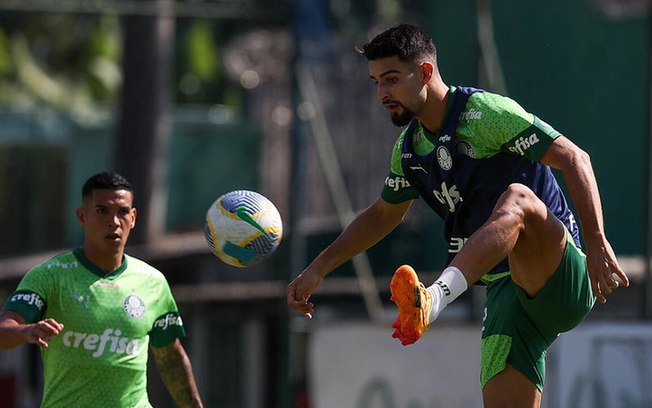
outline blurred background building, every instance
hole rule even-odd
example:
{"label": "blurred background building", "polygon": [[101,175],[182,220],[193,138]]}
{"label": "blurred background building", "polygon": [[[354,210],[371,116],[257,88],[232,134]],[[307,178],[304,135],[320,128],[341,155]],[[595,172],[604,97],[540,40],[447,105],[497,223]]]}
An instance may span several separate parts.
{"label": "blurred background building", "polygon": [[[4,302],[26,271],[62,250],[80,244],[81,232],[74,215],[84,179],[105,168],[123,173],[135,186],[139,223],[128,251],[161,269],[170,281],[188,329],[184,343],[191,357],[207,407],[277,408],[380,407],[480,407],[479,345],[484,289],[474,287],[442,314],[441,321],[415,348],[403,348],[389,338],[394,316],[388,293],[388,280],[398,264],[412,263],[427,282],[444,266],[446,244],[441,237],[442,222],[421,203],[414,206],[405,222],[376,247],[333,272],[313,298],[318,307],[312,322],[287,309],[284,286],[362,210],[378,196],[389,167],[390,152],[398,132],[375,97],[366,62],[354,49],[386,28],[400,22],[420,23],[435,39],[443,79],[449,84],[472,85],[510,96],[589,152],[601,187],[607,235],[633,284],[597,306],[576,334],[563,335],[551,350],[545,407],[640,407],[652,405],[652,354],[650,262],[652,255],[650,133],[650,2],[645,0],[519,1],[461,0],[454,2],[415,0],[124,0],[85,1],[3,0],[0,4],[0,300]],[[285,221],[285,238],[279,250],[267,261],[245,270],[225,266],[210,254],[203,237],[204,212],[219,195],[234,188],[260,191],[277,205]],[[0,354],[0,407],[38,407],[42,381],[37,347],[23,346]],[[151,399],[156,407],[174,407],[154,369],[150,377]],[[412,376],[426,379],[425,385],[404,384]],[[427,373],[445,365],[448,373]]]}

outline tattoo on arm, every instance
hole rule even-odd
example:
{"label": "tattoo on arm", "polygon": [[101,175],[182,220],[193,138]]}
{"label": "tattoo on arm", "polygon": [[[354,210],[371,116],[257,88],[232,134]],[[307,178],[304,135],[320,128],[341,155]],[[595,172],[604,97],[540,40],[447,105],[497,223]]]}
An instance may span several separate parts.
{"label": "tattoo on arm", "polygon": [[192,370],[191,362],[179,340],[177,339],[173,343],[167,346],[159,348],[151,348],[156,365],[163,381],[166,387],[176,402],[181,407],[188,407],[199,408],[203,407],[202,402],[196,384]]}

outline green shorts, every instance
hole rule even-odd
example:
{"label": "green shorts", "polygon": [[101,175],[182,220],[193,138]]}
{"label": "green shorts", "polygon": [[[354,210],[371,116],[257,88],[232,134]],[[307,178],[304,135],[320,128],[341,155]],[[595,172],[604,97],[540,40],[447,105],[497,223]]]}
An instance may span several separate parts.
{"label": "green shorts", "polygon": [[585,254],[576,246],[567,230],[567,243],[560,265],[551,278],[534,298],[530,298],[525,291],[513,283],[509,274],[493,281],[487,283],[487,295],[482,333],[481,352],[482,359],[481,376],[482,388],[494,376],[502,371],[507,363],[525,375],[542,393],[545,376],[545,359],[547,349],[560,334],[577,326],[590,311],[595,302],[587,270]]}

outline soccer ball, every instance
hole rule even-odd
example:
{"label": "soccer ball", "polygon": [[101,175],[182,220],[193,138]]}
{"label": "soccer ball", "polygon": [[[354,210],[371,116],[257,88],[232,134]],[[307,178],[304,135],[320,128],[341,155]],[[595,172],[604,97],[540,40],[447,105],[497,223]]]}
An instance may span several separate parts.
{"label": "soccer ball", "polygon": [[273,253],[281,242],[283,229],[281,216],[272,202],[264,196],[254,191],[242,190],[237,190],[223,194],[211,205],[206,214],[205,235],[208,244],[212,252],[222,261],[232,266],[244,268],[259,262]]}

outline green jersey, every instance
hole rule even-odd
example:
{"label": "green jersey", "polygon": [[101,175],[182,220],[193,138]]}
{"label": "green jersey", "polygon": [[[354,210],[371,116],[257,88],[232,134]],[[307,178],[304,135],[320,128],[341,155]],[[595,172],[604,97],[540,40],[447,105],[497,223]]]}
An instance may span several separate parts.
{"label": "green jersey", "polygon": [[[392,154],[391,168],[382,193],[383,199],[391,204],[421,197],[444,221],[444,236],[448,243],[448,264],[459,253],[467,240],[489,219],[500,197],[512,183],[526,185],[570,231],[578,247],[580,246],[579,228],[551,168],[539,161],[560,133],[532,114],[527,112],[512,99],[469,87],[452,87],[449,92],[447,110],[437,134],[432,134],[415,118],[400,135]],[[495,279],[509,272],[509,265],[506,258],[490,270],[483,280]]]}
{"label": "green jersey", "polygon": [[[458,153],[478,160],[490,158],[502,152],[525,156],[534,161],[538,161],[549,145],[561,134],[549,125],[524,109],[516,102],[510,98],[488,92],[478,92],[470,96],[463,111],[459,116],[455,135]],[[420,193],[406,180],[402,165],[403,145],[407,129],[403,129],[392,150],[390,170],[382,192],[382,198],[391,203],[397,203],[418,198]],[[438,140],[449,136],[440,134],[432,135],[418,122],[414,130],[413,141],[415,153],[425,157],[437,147]],[[454,94],[459,90],[451,85],[449,92],[449,105],[445,116],[449,115]]]}
{"label": "green jersey", "polygon": [[49,341],[49,347],[41,349],[44,366],[44,391],[42,407],[152,407],[148,401],[146,372],[149,342],[156,347],[166,346],[186,334],[168,283],[162,273],[144,262],[126,255],[120,268],[106,275],[88,261],[80,249],[76,249],[59,255],[36,267],[26,274],[3,308],[21,314],[29,324],[47,318],[53,318],[64,325],[63,332]]}

